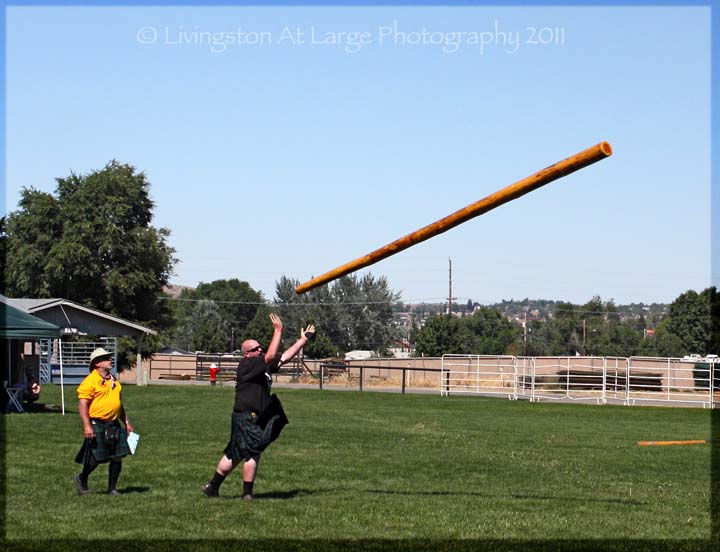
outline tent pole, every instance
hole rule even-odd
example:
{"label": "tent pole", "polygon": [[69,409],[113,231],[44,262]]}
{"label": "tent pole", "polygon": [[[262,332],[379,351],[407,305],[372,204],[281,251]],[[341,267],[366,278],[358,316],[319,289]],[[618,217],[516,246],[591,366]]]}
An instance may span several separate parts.
{"label": "tent pole", "polygon": [[65,415],[65,409],[64,388],[63,367],[62,344],[62,338],[59,338],[58,341],[59,352],[60,368],[60,374],[61,394],[62,414]]}

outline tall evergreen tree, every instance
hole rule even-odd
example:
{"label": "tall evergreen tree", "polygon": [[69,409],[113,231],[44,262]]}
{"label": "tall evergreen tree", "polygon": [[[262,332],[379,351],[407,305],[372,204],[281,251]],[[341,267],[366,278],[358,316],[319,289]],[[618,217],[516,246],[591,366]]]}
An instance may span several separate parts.
{"label": "tall evergreen tree", "polygon": [[385,277],[377,277],[367,274],[361,277],[354,275],[345,276],[326,286],[321,286],[299,296],[293,291],[300,281],[283,276],[276,284],[276,300],[283,316],[284,326],[296,330],[309,323],[315,324],[318,330],[318,339],[309,345],[306,351],[308,355],[326,356],[330,353],[338,354],[355,349],[383,352],[392,345],[396,332],[392,325],[394,304],[400,296],[391,290]]}

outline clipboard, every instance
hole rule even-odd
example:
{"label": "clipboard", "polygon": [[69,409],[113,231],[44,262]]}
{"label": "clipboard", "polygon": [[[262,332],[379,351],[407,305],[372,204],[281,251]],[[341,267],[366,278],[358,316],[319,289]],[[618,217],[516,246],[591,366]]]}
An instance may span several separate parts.
{"label": "clipboard", "polygon": [[138,444],[140,439],[140,435],[134,432],[129,432],[127,439],[128,446],[130,450],[130,453],[134,455],[137,449]]}

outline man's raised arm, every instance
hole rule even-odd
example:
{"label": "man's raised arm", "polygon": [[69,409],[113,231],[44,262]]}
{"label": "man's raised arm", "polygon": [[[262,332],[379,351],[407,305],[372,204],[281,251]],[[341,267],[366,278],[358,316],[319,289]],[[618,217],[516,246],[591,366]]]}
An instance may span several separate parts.
{"label": "man's raised arm", "polygon": [[290,346],[282,355],[280,364],[283,364],[292,359],[304,346],[307,342],[314,338],[315,332],[315,326],[311,324],[305,328],[301,329],[300,336],[293,345]]}

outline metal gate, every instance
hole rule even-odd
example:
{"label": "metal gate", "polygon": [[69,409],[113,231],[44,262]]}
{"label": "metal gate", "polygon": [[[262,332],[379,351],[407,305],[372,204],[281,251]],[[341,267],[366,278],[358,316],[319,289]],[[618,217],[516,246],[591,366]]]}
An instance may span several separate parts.
{"label": "metal gate", "polygon": [[653,403],[661,405],[675,403],[712,409],[717,402],[715,394],[719,392],[720,360],[714,357],[695,359],[640,357],[525,357],[469,355],[443,355],[440,386],[442,395],[461,394],[503,395],[512,400],[521,398],[533,401],[549,400],[586,401],[604,404],[609,402],[627,405]]}
{"label": "metal gate", "polygon": [[102,347],[113,354],[113,372],[116,373],[117,361],[117,337],[103,338],[97,342],[68,341],[58,340],[39,340],[40,347],[39,362],[39,378],[41,384],[54,383],[60,383],[60,372],[62,364],[62,375],[65,383],[78,383],[88,374],[90,353],[96,348]]}

